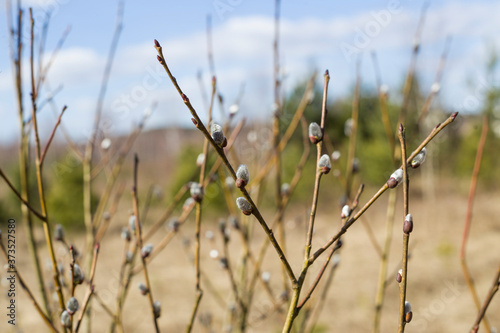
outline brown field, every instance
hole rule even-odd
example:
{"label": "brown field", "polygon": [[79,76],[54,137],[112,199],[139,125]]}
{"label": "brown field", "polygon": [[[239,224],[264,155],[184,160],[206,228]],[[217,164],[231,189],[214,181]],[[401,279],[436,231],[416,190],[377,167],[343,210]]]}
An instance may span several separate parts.
{"label": "brown field", "polygon": [[[413,191],[410,198],[410,211],[414,215],[415,227],[410,239],[411,258],[409,265],[408,300],[413,304],[413,321],[406,326],[406,332],[466,332],[471,326],[477,313],[460,268],[459,251],[466,205],[467,185],[449,181],[432,194]],[[319,325],[326,332],[372,332],[374,302],[379,266],[379,257],[369,239],[361,221],[357,221],[344,237],[344,245],[340,252],[341,258],[319,320]],[[190,259],[192,246],[186,251],[183,238],[194,239],[193,216],[167,247],[149,266],[154,298],[162,302],[162,316],[158,319],[163,332],[183,332],[188,321],[195,297],[195,275]],[[491,193],[478,193],[475,203],[473,221],[468,248],[468,261],[481,301],[489,288],[499,263],[500,243],[500,226],[498,216],[499,192]],[[227,309],[233,300],[227,273],[208,255],[211,249],[222,251],[222,242],[218,233],[216,218],[207,218],[203,221],[202,234],[211,229],[216,236],[213,242],[204,237],[201,246],[204,296],[197,314],[212,316],[212,332],[223,332],[229,315]],[[114,310],[119,270],[123,253],[123,242],[119,236],[121,228],[125,224],[130,196],[125,194],[121,216],[115,218],[102,243],[95,281],[97,295]],[[136,285],[143,280],[143,275],[138,273],[133,280],[124,311],[125,332],[153,332],[153,326],[146,297],[140,295]],[[310,203],[305,202],[290,209],[286,216],[287,248],[294,270],[299,271],[301,266],[307,214]],[[269,298],[258,284],[251,314],[249,332],[280,332],[284,319],[284,312],[274,311]],[[43,332],[45,327],[21,288],[17,283],[17,328],[8,325],[4,313],[0,322],[0,332]],[[394,273],[390,273],[382,319],[382,332],[396,332],[399,294]],[[338,229],[338,208],[333,213],[327,204],[328,199],[324,198],[320,204],[313,250]],[[17,261],[19,270],[37,295],[34,275],[27,251],[22,225],[17,228]],[[372,228],[378,241],[382,243],[385,232],[386,194],[367,212],[364,219]],[[395,227],[389,262],[389,272],[396,272],[400,265],[402,237],[402,201],[398,196]],[[271,272],[271,287],[277,300],[281,291],[282,279],[279,259],[270,247],[262,269]],[[95,301],[93,332],[105,332],[109,330],[110,318]],[[492,327],[500,328],[500,298],[496,296],[488,310],[488,319]],[[239,235],[231,229],[231,262],[236,271],[241,253]],[[47,278],[49,282],[50,264],[42,238],[41,228],[36,231],[42,247],[41,255]],[[257,252],[264,234],[255,221],[252,251]],[[85,241],[83,233],[67,234],[67,239],[79,248],[83,248]],[[59,258],[68,262],[68,256],[59,242],[55,247]],[[321,264],[320,260],[311,267],[306,289]],[[6,311],[6,286],[2,286],[1,308]],[[197,319],[194,332],[210,332]],[[373,193],[375,189],[367,189],[361,199],[361,204]],[[310,303],[314,304],[323,289],[321,284]],[[220,297],[219,302],[207,283],[207,278]],[[152,241],[153,245],[166,233],[165,228]],[[85,288],[78,288],[77,297],[82,300]],[[270,219],[271,211],[263,214]],[[269,314],[268,318],[261,318],[261,314]],[[152,211],[151,217],[160,212]]]}

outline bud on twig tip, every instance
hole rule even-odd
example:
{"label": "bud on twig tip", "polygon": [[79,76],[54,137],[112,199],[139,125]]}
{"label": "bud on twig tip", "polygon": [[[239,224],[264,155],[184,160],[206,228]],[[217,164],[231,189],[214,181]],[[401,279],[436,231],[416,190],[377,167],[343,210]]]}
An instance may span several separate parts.
{"label": "bud on twig tip", "polygon": [[154,41],[155,47],[160,48],[161,47],[159,43],[155,38]]}

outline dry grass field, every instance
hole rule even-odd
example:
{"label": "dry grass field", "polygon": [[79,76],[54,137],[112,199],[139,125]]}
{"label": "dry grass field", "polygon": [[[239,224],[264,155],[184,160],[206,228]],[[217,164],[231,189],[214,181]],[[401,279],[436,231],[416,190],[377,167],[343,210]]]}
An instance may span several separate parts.
{"label": "dry grass field", "polygon": [[[409,267],[408,297],[413,307],[413,321],[405,327],[407,332],[465,332],[472,324],[476,315],[471,296],[464,281],[459,261],[459,250],[466,204],[466,191],[450,181],[442,185],[431,201],[416,190],[410,196],[415,225],[410,244],[411,256]],[[379,266],[379,257],[359,220],[346,234],[340,254],[341,258],[319,320],[318,332],[371,332],[373,323],[374,302]],[[191,262],[192,244],[187,252],[185,239],[194,240],[193,219],[187,222],[169,245],[148,267],[155,297],[162,302],[162,315],[158,321],[163,332],[183,332],[188,321],[195,297],[193,266]],[[468,251],[468,262],[481,300],[491,284],[500,251],[500,226],[498,218],[498,206],[500,193],[478,193],[476,201]],[[228,275],[209,254],[212,249],[223,250],[215,219],[206,218],[202,226],[202,235],[211,230],[216,236],[213,240],[202,237],[202,287],[206,290],[199,309],[199,316],[212,319],[211,330],[207,329],[197,320],[194,332],[224,332],[232,299]],[[123,253],[123,241],[119,235],[128,218],[124,215],[115,219],[103,241],[95,279],[97,295],[113,309],[118,288],[118,276]],[[394,332],[397,328],[399,293],[394,277],[401,260],[401,198],[398,198],[395,227],[389,262],[389,278],[381,328],[381,332]],[[287,306],[282,306],[282,312],[275,311],[268,297],[259,285],[250,316],[248,332],[280,332]],[[134,277],[125,308],[124,326],[126,332],[153,332],[146,296],[140,295],[137,285],[143,279],[141,274]],[[287,247],[294,270],[299,270],[302,263],[302,246],[305,236],[308,203],[294,206],[286,215]],[[0,332],[43,332],[45,328],[23,291],[18,287],[18,326],[14,328],[0,320]],[[328,199],[324,198],[320,204],[318,221],[313,246],[320,244],[338,228],[337,212],[325,214]],[[365,222],[370,224],[378,241],[383,239],[385,232],[385,210],[387,197],[383,197],[368,212]],[[17,254],[19,266],[29,284],[35,286],[35,280],[23,237],[23,230],[19,227]],[[271,273],[270,282],[273,292],[278,293],[282,282],[280,263],[274,251],[270,248],[262,268]],[[109,328],[110,318],[95,301],[93,332],[106,332]],[[500,300],[495,298],[488,311],[488,318],[492,327],[500,328]],[[231,229],[230,253],[233,265],[237,265],[241,252],[239,236]],[[259,248],[264,235],[254,218],[250,217],[255,223],[253,249]],[[66,237],[80,249],[85,243],[83,234],[74,233]],[[62,260],[69,260],[66,250],[57,242],[56,250]],[[167,231],[162,228],[151,242],[156,243]],[[5,310],[6,294],[2,293],[1,307]],[[50,263],[44,261],[47,278],[50,272]],[[311,277],[319,268],[319,263],[312,266]],[[43,246],[41,258],[48,258]]]}

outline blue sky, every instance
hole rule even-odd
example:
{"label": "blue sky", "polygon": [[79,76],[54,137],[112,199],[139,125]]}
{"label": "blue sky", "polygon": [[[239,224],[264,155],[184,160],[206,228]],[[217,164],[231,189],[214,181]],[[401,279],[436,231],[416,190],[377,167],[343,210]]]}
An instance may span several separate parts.
{"label": "blue sky", "polygon": [[[227,108],[236,99],[241,85],[245,84],[245,92],[240,107],[242,117],[269,117],[272,101],[272,53],[274,1],[225,0],[147,1],[130,0],[125,2],[123,29],[106,99],[105,110],[109,134],[128,130],[140,119],[144,110],[155,101],[159,103],[148,124],[152,127],[189,124],[190,116],[156,60],[153,39],[159,39],[171,69],[195,106],[203,113],[204,109],[196,74],[201,70],[208,90],[210,81],[206,53],[206,16],[212,14],[214,52],[219,88],[225,98]],[[313,69],[329,69],[331,74],[331,99],[339,98],[351,92],[355,71],[355,62],[348,50],[362,54],[362,79],[365,86],[373,87],[375,83],[372,64],[369,55],[373,49],[377,52],[384,83],[394,92],[401,84],[408,66],[413,39],[423,0],[357,1],[282,0],[281,43],[281,63],[286,76],[285,88],[291,88],[309,75]],[[36,20],[40,21],[48,10],[52,12],[47,49],[50,54],[65,28],[71,25],[71,31],[48,76],[49,87],[41,92],[41,102],[53,91],[60,89],[55,99],[58,106],[69,105],[63,122],[77,140],[85,137],[91,126],[102,73],[115,24],[118,1],[31,0],[22,2],[24,7],[33,6]],[[447,35],[453,38],[448,62],[446,66],[438,102],[459,111],[472,111],[481,105],[481,87],[499,82],[488,82],[484,73],[489,46],[500,48],[500,23],[497,18],[500,8],[499,1],[431,1],[421,41],[421,53],[417,66],[425,92],[430,90]],[[0,143],[15,140],[18,132],[9,55],[5,5],[1,6],[0,18]],[[39,116],[43,135],[49,134],[56,117],[49,108],[44,108]]]}

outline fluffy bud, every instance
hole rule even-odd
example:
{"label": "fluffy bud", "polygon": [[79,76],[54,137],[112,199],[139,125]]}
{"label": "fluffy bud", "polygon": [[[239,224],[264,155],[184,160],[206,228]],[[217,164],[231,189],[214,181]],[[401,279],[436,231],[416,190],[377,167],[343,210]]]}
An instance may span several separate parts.
{"label": "fluffy bud", "polygon": [[129,225],[130,229],[134,232],[136,231],[136,227],[135,220],[136,222],[136,217],[135,215],[131,215],[129,218]]}
{"label": "fluffy bud", "polygon": [[318,162],[318,168],[321,173],[328,174],[331,169],[331,165],[330,158],[327,154],[323,154]]}
{"label": "fluffy bud", "polygon": [[142,258],[147,258],[151,253],[153,249],[153,245],[152,244],[148,244],[144,246],[143,247],[141,250],[141,254]]}
{"label": "fluffy bud", "polygon": [[334,254],[334,255],[332,259],[332,264],[334,267],[339,265],[341,258],[341,256],[338,253]]}
{"label": "fluffy bud", "polygon": [[352,130],[353,124],[353,120],[354,119],[351,118],[347,119],[344,125],[344,132],[345,136],[350,137]]}
{"label": "fluffy bud", "polygon": [[211,230],[207,230],[205,233],[205,236],[208,240],[213,241],[214,239],[214,234]]}
{"label": "fluffy bud", "polygon": [[80,268],[78,264],[74,264],[72,270],[73,278],[73,282],[75,285],[80,284],[84,281],[84,275]]}
{"label": "fluffy bud", "polygon": [[131,263],[133,258],[133,256],[132,252],[128,251],[126,253],[125,259],[127,263]]}
{"label": "fluffy bud", "polygon": [[215,143],[220,147],[225,147],[225,144],[227,144],[227,141],[225,137],[221,126],[218,124],[214,122],[212,122],[211,127],[211,135]]}
{"label": "fluffy bud", "polygon": [[236,174],[237,179],[236,180],[236,185],[238,188],[242,188],[246,186],[248,184],[250,176],[249,173],[248,167],[244,164],[243,164],[238,167]]}
{"label": "fluffy bud", "polygon": [[205,159],[205,154],[201,153],[200,153],[197,158],[196,163],[196,164],[199,168],[204,163]]}
{"label": "fluffy bud", "polygon": [[441,88],[439,83],[438,82],[434,82],[431,87],[431,92],[435,94],[436,94],[440,91],[440,87]]}
{"label": "fluffy bud", "polygon": [[236,200],[237,205],[240,210],[246,215],[250,215],[252,212],[252,207],[245,197],[238,197]]}
{"label": "fluffy bud", "polygon": [[112,142],[111,141],[109,138],[106,138],[101,141],[101,148],[104,150],[108,150],[110,147]]}
{"label": "fluffy bud", "polygon": [[64,327],[70,327],[71,325],[71,317],[69,313],[65,310],[61,313],[60,321],[61,323]]}
{"label": "fluffy bud", "polygon": [[125,227],[124,227],[123,226],[121,234],[121,238],[126,241],[130,241],[131,239],[131,234],[129,228]]}
{"label": "fluffy bud", "polygon": [[202,186],[198,183],[196,182],[192,182],[190,188],[190,193],[192,198],[197,202],[201,202],[203,198],[203,190]]}
{"label": "fluffy bud", "polygon": [[321,128],[316,122],[312,122],[309,126],[309,138],[312,143],[315,144],[321,141],[323,137],[323,134]]}
{"label": "fluffy bud", "polygon": [[342,209],[341,216],[341,218],[347,218],[350,214],[350,207],[348,205],[344,205]]}
{"label": "fluffy bud", "polygon": [[225,184],[229,190],[233,189],[235,184],[235,182],[233,178],[229,176],[227,177],[226,177],[224,181],[225,181]]}
{"label": "fluffy bud", "polygon": [[290,184],[286,183],[283,183],[281,186],[280,192],[282,196],[284,196],[290,194]]}
{"label": "fluffy bud", "polygon": [[403,230],[405,234],[408,234],[412,232],[413,228],[413,219],[411,214],[408,214],[405,218],[404,224],[403,226]]}
{"label": "fluffy bud", "polygon": [[396,169],[398,170],[394,171],[387,182],[388,187],[390,188],[394,188],[398,186],[401,182],[403,178],[403,170],[401,169]]}
{"label": "fluffy bud", "polygon": [[230,216],[228,219],[228,224],[232,226],[234,229],[239,230],[240,230],[241,227],[237,218],[233,216]]}
{"label": "fluffy bud", "polygon": [[263,282],[267,283],[269,282],[271,277],[271,273],[267,271],[263,271],[265,272],[262,272],[261,277],[263,281]]}
{"label": "fluffy bud", "polygon": [[149,291],[149,290],[145,284],[141,283],[140,284],[139,282],[138,287],[142,295],[146,295]]}
{"label": "fluffy bud", "polygon": [[412,313],[411,306],[410,302],[406,301],[405,302],[405,322],[408,323],[412,320]]}
{"label": "fluffy bud", "polygon": [[62,225],[58,224],[55,226],[55,230],[54,239],[57,241],[64,241],[64,230]]}
{"label": "fluffy bud", "polygon": [[177,232],[180,225],[180,223],[177,218],[173,217],[175,218],[171,218],[168,223],[168,228],[173,231],[176,232]]}
{"label": "fluffy bud", "polygon": [[66,305],[66,311],[71,315],[72,315],[78,310],[79,306],[78,300],[74,297],[71,297],[68,301]]}
{"label": "fluffy bud", "polygon": [[229,112],[230,116],[234,116],[239,110],[239,105],[237,104],[232,104],[229,108]]}
{"label": "fluffy bud", "polygon": [[412,160],[410,164],[413,169],[417,168],[422,164],[423,164],[426,158],[426,148],[424,147]]}
{"label": "fluffy bud", "polygon": [[337,150],[335,150],[331,155],[332,160],[333,162],[337,162],[340,158],[341,157],[341,153]]}
{"label": "fluffy bud", "polygon": [[156,318],[159,318],[161,314],[161,303],[159,301],[155,301],[153,304],[153,308],[154,314]]}
{"label": "fluffy bud", "polygon": [[224,219],[220,219],[219,224],[219,230],[224,240],[224,242],[228,242],[229,240],[229,232],[226,227],[226,222]]}
{"label": "fluffy bud", "polygon": [[183,210],[187,210],[194,204],[195,200],[191,197],[190,197],[186,199],[183,205]]}
{"label": "fluffy bud", "polygon": [[379,93],[383,95],[387,95],[389,90],[389,89],[388,85],[384,84],[383,84],[380,86]]}
{"label": "fluffy bud", "polygon": [[223,257],[221,259],[220,257],[219,264],[222,269],[228,269],[228,262],[227,258]]}
{"label": "fluffy bud", "polygon": [[403,270],[401,269],[399,269],[399,270],[396,277],[396,281],[399,283],[401,283],[402,279]]}
{"label": "fluffy bud", "polygon": [[212,249],[209,253],[209,256],[213,259],[214,259],[218,258],[219,254],[217,250],[216,249]]}

